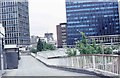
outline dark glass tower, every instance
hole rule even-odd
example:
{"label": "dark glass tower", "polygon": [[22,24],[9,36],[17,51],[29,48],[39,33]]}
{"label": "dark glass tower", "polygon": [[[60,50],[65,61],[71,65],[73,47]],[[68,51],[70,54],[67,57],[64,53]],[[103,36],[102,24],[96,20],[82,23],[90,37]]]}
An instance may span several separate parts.
{"label": "dark glass tower", "polygon": [[2,10],[2,24],[5,29],[5,44],[10,44],[25,45],[29,45],[30,43],[30,39],[29,24],[29,16],[28,5],[28,1],[26,0],[1,0]]}
{"label": "dark glass tower", "polygon": [[120,34],[119,16],[119,10],[118,1],[116,0],[112,1],[114,0],[66,0],[66,8],[67,24],[67,45],[75,45],[75,41],[81,39],[81,36],[80,32],[84,32],[86,35],[87,36],[92,36],[109,35],[116,35]]}

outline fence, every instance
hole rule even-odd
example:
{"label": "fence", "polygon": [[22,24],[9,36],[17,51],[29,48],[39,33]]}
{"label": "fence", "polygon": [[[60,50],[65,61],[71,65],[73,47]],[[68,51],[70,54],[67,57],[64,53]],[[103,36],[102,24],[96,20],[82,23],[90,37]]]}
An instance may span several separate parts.
{"label": "fence", "polygon": [[50,62],[54,61],[54,64],[56,60],[56,64],[53,65],[55,65],[63,67],[72,68],[80,69],[81,68],[89,70],[98,71],[100,71],[113,74],[116,75],[120,74],[119,73],[118,64],[118,55],[105,55],[99,54],[101,55],[82,55],[73,57],[69,57],[55,58],[48,58]]}

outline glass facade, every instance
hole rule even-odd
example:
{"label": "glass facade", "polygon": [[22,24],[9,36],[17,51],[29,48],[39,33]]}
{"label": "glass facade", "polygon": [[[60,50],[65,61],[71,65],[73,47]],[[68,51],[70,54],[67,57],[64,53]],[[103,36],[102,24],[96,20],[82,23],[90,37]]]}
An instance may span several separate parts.
{"label": "glass facade", "polygon": [[2,24],[5,29],[5,44],[10,44],[25,45],[29,45],[30,43],[30,39],[29,24],[29,19],[28,2],[26,0],[24,1],[25,0],[19,1],[20,0],[16,1],[18,0],[14,1],[16,0],[4,1],[4,0],[1,2],[2,8],[1,6],[2,10]]}
{"label": "glass facade", "polygon": [[102,1],[85,0],[87,1],[79,0],[66,0],[66,9],[67,25],[67,45],[75,45],[75,43],[76,41],[81,39],[81,35],[80,32],[84,32],[86,35],[87,36],[92,36],[109,35],[113,35],[117,34],[116,35],[120,34],[119,16],[118,5],[118,1],[116,0],[116,1],[114,0],[114,2],[110,0],[104,1],[100,0]]}

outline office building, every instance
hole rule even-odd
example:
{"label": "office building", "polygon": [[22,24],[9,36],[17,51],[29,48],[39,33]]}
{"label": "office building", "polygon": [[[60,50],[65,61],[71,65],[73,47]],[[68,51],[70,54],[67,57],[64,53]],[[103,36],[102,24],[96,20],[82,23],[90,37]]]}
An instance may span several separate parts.
{"label": "office building", "polygon": [[118,0],[113,0],[115,1],[111,0],[66,0],[66,9],[67,25],[67,44],[68,46],[72,46],[76,44],[75,43],[76,41],[81,39],[81,35],[80,32],[84,32],[86,36],[94,36],[111,35],[120,35],[120,31],[119,10]]}
{"label": "office building", "polygon": [[58,48],[62,48],[66,46],[67,45],[66,42],[67,36],[66,29],[66,25],[68,24],[64,23],[59,23],[61,24],[56,26],[57,28],[56,27],[57,31],[57,46]]}
{"label": "office building", "polygon": [[29,16],[28,1],[26,0],[1,0],[1,4],[2,8],[1,6],[2,12],[1,11],[2,19],[2,24],[5,29],[5,44],[7,45],[11,44],[15,44],[19,46],[26,46],[30,44],[30,38],[29,23]]}

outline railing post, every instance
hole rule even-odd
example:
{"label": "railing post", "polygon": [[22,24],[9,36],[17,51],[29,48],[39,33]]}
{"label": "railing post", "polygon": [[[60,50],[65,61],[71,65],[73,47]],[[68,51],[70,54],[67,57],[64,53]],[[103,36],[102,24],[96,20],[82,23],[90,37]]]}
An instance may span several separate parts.
{"label": "railing post", "polygon": [[120,77],[120,55],[118,55],[118,73]]}
{"label": "railing post", "polygon": [[93,68],[95,71],[95,56],[93,54],[92,58],[93,64]]}
{"label": "railing post", "polygon": [[[84,59],[83,63],[86,68],[86,57],[85,56],[83,57]],[[83,66],[83,68],[84,68],[84,67]]]}
{"label": "railing post", "polygon": [[107,57],[106,56],[104,57],[105,63],[105,70],[107,70]]}
{"label": "railing post", "polygon": [[77,66],[79,69],[79,57],[75,57],[77,58]]}
{"label": "railing post", "polygon": [[72,68],[74,63],[73,62],[73,57],[71,57],[71,64]]}

